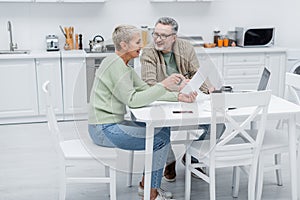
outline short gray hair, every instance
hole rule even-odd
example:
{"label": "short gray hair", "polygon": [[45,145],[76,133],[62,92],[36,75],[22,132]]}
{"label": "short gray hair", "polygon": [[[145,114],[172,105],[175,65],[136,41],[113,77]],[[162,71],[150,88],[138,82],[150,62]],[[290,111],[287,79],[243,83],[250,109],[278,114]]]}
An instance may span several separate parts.
{"label": "short gray hair", "polygon": [[135,33],[140,33],[140,29],[137,28],[137,27],[130,25],[118,25],[114,30],[112,34],[112,39],[114,43],[116,50],[121,50],[121,46],[120,43],[123,42],[127,43],[127,44],[132,40],[134,32]]}
{"label": "short gray hair", "polygon": [[174,19],[170,17],[162,17],[160,18],[159,18],[155,24],[155,26],[160,23],[160,24],[167,25],[171,25],[172,27],[172,31],[177,34],[179,26],[178,25],[178,24],[175,19]]}

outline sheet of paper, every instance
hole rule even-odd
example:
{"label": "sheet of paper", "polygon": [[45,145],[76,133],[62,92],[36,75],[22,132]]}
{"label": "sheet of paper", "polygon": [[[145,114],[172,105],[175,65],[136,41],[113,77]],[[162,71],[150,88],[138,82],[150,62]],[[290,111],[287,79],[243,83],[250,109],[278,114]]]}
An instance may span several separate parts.
{"label": "sheet of paper", "polygon": [[193,77],[188,83],[181,91],[182,93],[186,93],[187,94],[193,91],[195,91],[199,92],[199,89],[200,87],[204,82],[210,73],[211,72],[211,68],[206,65],[202,65]]}

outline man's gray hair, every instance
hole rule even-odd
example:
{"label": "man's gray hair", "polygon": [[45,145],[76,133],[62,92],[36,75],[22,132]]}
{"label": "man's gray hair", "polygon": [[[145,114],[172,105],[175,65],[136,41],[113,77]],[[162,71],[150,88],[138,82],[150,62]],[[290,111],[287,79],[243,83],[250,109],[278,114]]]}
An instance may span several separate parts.
{"label": "man's gray hair", "polygon": [[134,32],[135,33],[140,33],[140,29],[137,28],[137,27],[130,25],[118,25],[114,30],[112,34],[112,39],[114,43],[114,45],[117,51],[120,51],[122,49],[120,43],[123,42],[127,43],[127,44],[132,40]]}
{"label": "man's gray hair", "polygon": [[174,19],[170,17],[162,17],[158,19],[155,25],[155,26],[160,23],[160,24],[167,25],[171,25],[172,27],[172,31],[177,34],[179,26],[178,25],[178,24],[175,19]]}

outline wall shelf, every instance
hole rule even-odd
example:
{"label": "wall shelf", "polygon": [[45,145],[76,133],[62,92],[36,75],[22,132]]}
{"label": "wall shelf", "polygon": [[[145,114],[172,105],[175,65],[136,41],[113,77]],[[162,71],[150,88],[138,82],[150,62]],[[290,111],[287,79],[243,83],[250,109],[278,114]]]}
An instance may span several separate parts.
{"label": "wall shelf", "polygon": [[25,2],[32,3],[103,3],[107,1],[108,0],[0,0],[0,3],[27,3]]}

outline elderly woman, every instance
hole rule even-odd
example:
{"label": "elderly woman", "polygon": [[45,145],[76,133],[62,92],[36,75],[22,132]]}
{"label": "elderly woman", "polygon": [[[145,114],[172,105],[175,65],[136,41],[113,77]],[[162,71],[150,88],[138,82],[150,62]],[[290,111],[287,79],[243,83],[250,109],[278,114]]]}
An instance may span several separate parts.
{"label": "elderly woman", "polygon": [[[89,113],[89,132],[91,137],[95,143],[102,146],[113,147],[128,150],[145,150],[145,137],[146,129],[144,123],[133,122],[124,120],[124,116],[126,112],[126,105],[130,107],[141,107],[149,104],[157,100],[177,101],[178,97],[165,95],[169,91],[179,91],[185,84],[185,78],[179,74],[174,74],[157,84],[151,87],[141,80],[132,67],[128,66],[129,60],[138,57],[141,49],[141,45],[140,30],[133,26],[127,25],[119,25],[113,32],[112,37],[116,50],[114,54],[109,56],[104,59],[96,73],[96,75],[91,93]],[[155,129],[153,152],[154,150],[153,159],[151,187],[151,200],[160,200],[166,198],[157,190],[160,188],[163,169],[170,147],[170,128]],[[193,102],[197,95],[196,91],[188,95],[184,95],[184,102]],[[139,185],[143,187],[143,180]]]}

